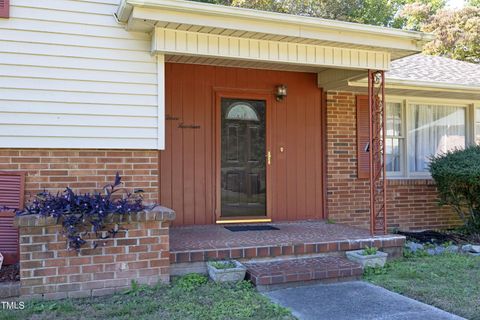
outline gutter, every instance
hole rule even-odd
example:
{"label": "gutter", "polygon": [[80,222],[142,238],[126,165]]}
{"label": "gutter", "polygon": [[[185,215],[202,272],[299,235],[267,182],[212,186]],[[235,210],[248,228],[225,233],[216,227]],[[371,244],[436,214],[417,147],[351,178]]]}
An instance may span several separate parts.
{"label": "gutter", "polygon": [[[468,85],[464,85],[452,83],[439,82],[416,80],[396,79],[388,78],[388,75],[386,78],[386,88],[391,89],[404,89],[417,90],[440,91],[459,92],[472,93],[476,93],[480,94],[480,86]],[[368,83],[364,80],[352,80],[348,82],[348,86],[357,87],[367,87]]]}
{"label": "gutter", "polygon": [[243,8],[225,6],[181,0],[122,0],[117,13],[118,20],[122,22],[127,22],[133,10],[133,7],[139,7],[176,10],[184,12],[192,12],[192,13],[218,16],[247,19],[280,23],[285,24],[289,24],[311,28],[350,32],[360,32],[384,37],[386,36],[407,39],[421,43],[430,41],[435,38],[432,34],[413,31],[409,31],[391,28],[348,22],[318,18],[302,16]]}

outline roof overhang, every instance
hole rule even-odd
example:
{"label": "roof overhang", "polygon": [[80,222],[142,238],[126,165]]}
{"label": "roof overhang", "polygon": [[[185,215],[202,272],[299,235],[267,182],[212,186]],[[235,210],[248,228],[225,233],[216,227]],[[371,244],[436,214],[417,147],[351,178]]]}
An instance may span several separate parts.
{"label": "roof overhang", "polygon": [[[288,63],[359,69],[388,69],[390,61],[419,52],[425,42],[431,40],[433,36],[424,33],[309,17],[284,14],[180,0],[122,0],[117,13],[118,20],[126,24],[127,29],[132,31],[153,32],[153,52],[182,55],[199,55],[234,59],[259,60]],[[285,54],[295,56],[276,59],[277,55],[282,55],[282,49]],[[253,52],[248,53],[240,51],[248,46]],[[332,59],[340,59],[345,61],[333,61],[328,64],[330,54]],[[344,62],[347,60],[354,60],[352,64]],[[302,61],[301,56],[306,56]]]}
{"label": "roof overhang", "polygon": [[[385,88],[389,90],[399,90],[422,91],[429,91],[434,95],[438,95],[438,92],[445,92],[465,94],[469,95],[476,96],[476,99],[480,99],[480,86],[472,85],[467,85],[452,83],[443,82],[425,81],[409,79],[403,79],[389,78],[387,73]],[[363,79],[358,79],[350,80],[347,84],[351,87],[361,87],[366,88],[368,85],[367,81],[364,77]]]}
{"label": "roof overhang", "polygon": [[[385,85],[385,93],[390,97],[415,97],[433,99],[437,100],[442,99],[460,102],[470,101],[468,103],[476,103],[480,106],[480,86],[472,86],[460,85],[442,82],[422,81],[399,79],[389,77],[387,71]],[[368,86],[367,80],[364,74],[356,73],[350,70],[344,70],[335,74],[331,73],[334,70],[327,70],[319,73],[319,87],[324,86],[324,90],[346,91],[366,94]],[[339,81],[334,80],[339,79]]]}

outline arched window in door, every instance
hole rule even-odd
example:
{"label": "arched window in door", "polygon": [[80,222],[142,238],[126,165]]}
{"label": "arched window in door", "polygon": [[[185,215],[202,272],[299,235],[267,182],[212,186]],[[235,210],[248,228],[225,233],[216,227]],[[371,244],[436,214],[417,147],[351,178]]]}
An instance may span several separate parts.
{"label": "arched window in door", "polygon": [[238,102],[233,104],[232,104],[226,114],[226,119],[229,120],[236,120],[255,121],[259,122],[259,118],[253,106],[246,102]]}

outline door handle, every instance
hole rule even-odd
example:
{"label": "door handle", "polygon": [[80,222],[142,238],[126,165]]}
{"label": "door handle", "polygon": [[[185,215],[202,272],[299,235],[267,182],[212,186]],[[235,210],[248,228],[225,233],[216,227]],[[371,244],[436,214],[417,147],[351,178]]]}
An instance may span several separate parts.
{"label": "door handle", "polygon": [[267,158],[267,164],[270,165],[271,163],[271,153],[272,152],[268,151],[266,156]]}

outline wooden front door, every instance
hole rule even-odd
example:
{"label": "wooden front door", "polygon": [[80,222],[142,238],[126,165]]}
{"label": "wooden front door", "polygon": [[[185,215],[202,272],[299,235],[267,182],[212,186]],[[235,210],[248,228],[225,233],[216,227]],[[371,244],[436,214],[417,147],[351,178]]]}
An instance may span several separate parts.
{"label": "wooden front door", "polygon": [[235,220],[244,221],[248,220],[265,219],[269,217],[269,167],[271,163],[271,152],[269,148],[269,140],[267,132],[268,106],[269,96],[255,94],[230,92],[217,95],[218,122],[217,151],[217,196],[217,222],[225,222]]}

